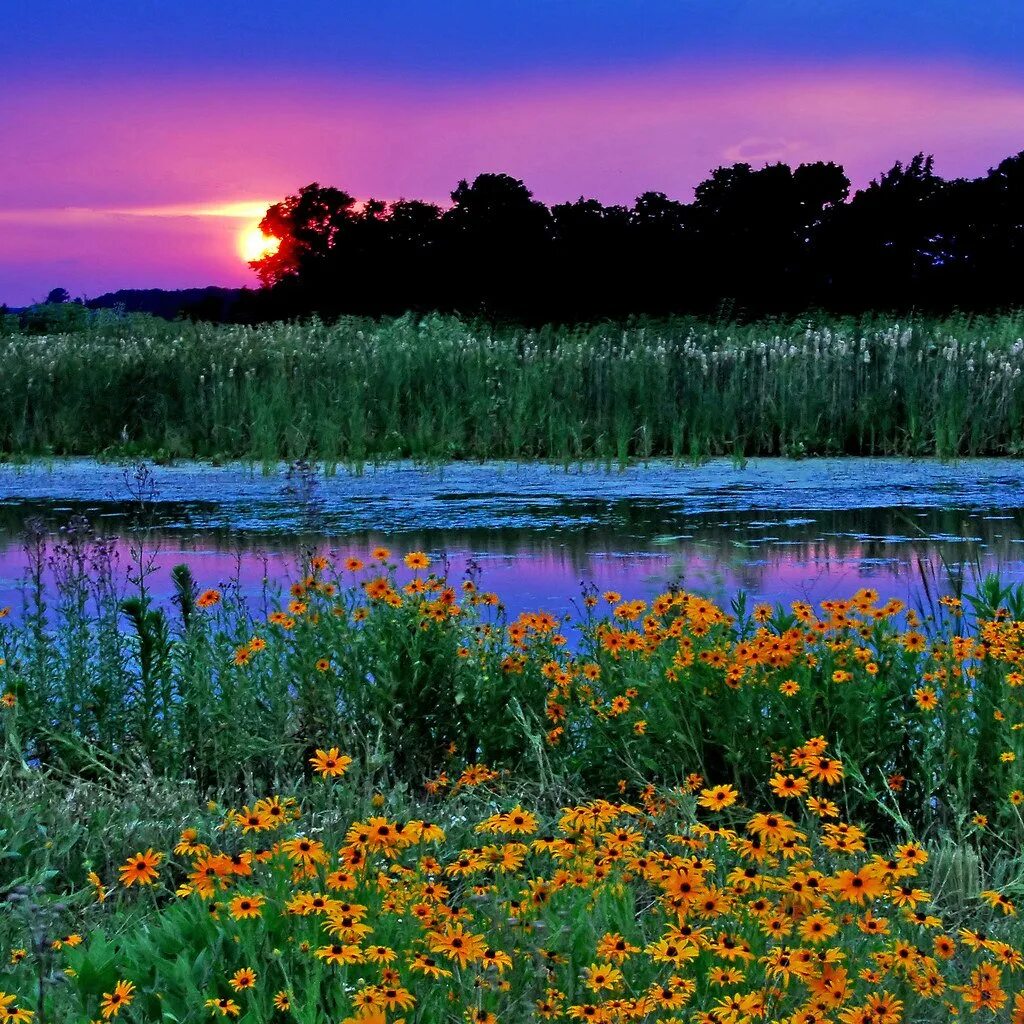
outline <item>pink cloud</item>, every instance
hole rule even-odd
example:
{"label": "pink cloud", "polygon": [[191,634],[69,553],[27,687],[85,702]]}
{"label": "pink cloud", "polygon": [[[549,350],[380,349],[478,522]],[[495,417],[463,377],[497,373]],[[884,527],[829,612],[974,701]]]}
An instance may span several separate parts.
{"label": "pink cloud", "polygon": [[[470,87],[409,88],[323,79],[98,82],[84,86],[58,82],[22,82],[7,90],[1,128],[6,138],[20,141],[0,158],[0,298],[22,300],[54,283],[91,293],[128,284],[174,286],[252,281],[236,253],[237,219],[98,215],[86,224],[59,209],[69,206],[97,211],[153,206],[231,203],[281,196],[312,180],[339,185],[360,196],[444,199],[458,178],[499,169],[523,178],[541,199],[551,202],[587,195],[627,204],[642,190],[657,189],[686,200],[712,167],[738,160],[841,161],[856,186],[920,149],[936,154],[938,171],[948,176],[979,174],[1021,146],[1019,126],[1024,123],[1024,84],[948,67],[900,67],[884,64],[786,70],[731,66],[657,69],[592,78],[560,76]],[[14,211],[49,211],[46,224],[15,223]]]}

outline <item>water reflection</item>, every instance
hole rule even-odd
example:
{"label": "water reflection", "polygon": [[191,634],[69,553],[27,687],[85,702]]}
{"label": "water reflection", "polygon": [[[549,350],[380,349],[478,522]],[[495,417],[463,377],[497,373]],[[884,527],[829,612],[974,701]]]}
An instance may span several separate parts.
{"label": "water reflection", "polygon": [[762,510],[687,513],[663,501],[639,498],[606,502],[573,499],[523,514],[516,525],[480,526],[475,512],[470,527],[459,528],[458,501],[450,501],[451,528],[410,529],[399,516],[397,529],[387,529],[388,513],[378,512],[378,529],[295,531],[240,525],[193,525],[194,507],[166,501],[145,511],[146,530],[138,530],[137,509],[122,502],[65,500],[8,500],[0,506],[0,604],[18,604],[18,583],[30,564],[22,540],[26,520],[37,519],[53,552],[64,526],[73,516],[85,516],[98,536],[111,537],[110,555],[122,576],[132,561],[132,547],[142,545],[153,562],[149,583],[158,598],[169,595],[169,569],[180,561],[188,562],[202,586],[223,586],[233,579],[248,596],[266,600],[276,584],[296,572],[302,552],[319,551],[341,559],[366,553],[377,544],[388,544],[397,552],[425,549],[458,577],[478,565],[484,587],[500,592],[511,612],[538,607],[566,613],[584,583],[647,598],[674,581],[726,600],[741,588],[753,599],[820,601],[872,585],[885,597],[916,601],[922,594],[922,575],[948,590],[947,569],[966,564],[968,572],[998,570],[1008,581],[1024,581],[1024,511],[989,508],[866,508],[819,510],[790,509],[767,516]]}

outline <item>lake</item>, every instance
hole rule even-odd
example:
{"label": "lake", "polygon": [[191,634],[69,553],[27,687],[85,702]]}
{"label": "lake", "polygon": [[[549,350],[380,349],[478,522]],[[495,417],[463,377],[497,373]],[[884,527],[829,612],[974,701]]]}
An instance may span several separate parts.
{"label": "lake", "polygon": [[222,586],[232,579],[253,596],[292,574],[303,550],[347,557],[385,542],[398,554],[421,549],[447,564],[454,577],[479,568],[482,587],[499,592],[512,613],[528,608],[567,612],[585,584],[646,598],[675,582],[725,600],[741,588],[753,599],[786,601],[846,596],[864,585],[913,603],[925,599],[925,585],[948,589],[947,572],[961,565],[969,573],[997,571],[1009,582],[1024,581],[1024,462],[976,459],[947,464],[929,460],[851,459],[758,459],[739,469],[726,459],[688,468],[657,461],[620,470],[509,463],[457,464],[432,469],[405,463],[326,477],[319,473],[191,464],[137,467],[76,458],[0,469],[0,605],[19,605],[18,586],[26,567],[25,528],[43,532],[52,552],[69,524],[87,520],[94,535],[104,537],[121,572],[141,539],[154,561],[150,584],[157,595],[167,595],[171,566],[188,561],[202,587]]}

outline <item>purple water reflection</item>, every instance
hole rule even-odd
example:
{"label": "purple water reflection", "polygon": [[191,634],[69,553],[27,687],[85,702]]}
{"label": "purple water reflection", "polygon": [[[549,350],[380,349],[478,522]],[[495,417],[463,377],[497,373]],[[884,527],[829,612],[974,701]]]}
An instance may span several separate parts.
{"label": "purple water reflection", "polygon": [[[384,543],[398,555],[410,550],[426,550],[458,579],[470,568],[481,569],[480,585],[500,594],[512,615],[527,608],[569,612],[584,583],[648,598],[675,581],[727,601],[741,588],[755,601],[817,600],[850,594],[863,585],[914,604],[924,593],[922,578],[946,591],[948,567],[966,564],[969,572],[998,571],[1008,583],[1024,581],[1024,466],[1009,461],[975,460],[955,465],[894,460],[764,460],[743,471],[722,463],[694,470],[662,465],[609,474],[599,471],[566,473],[558,468],[462,466],[440,472],[405,466],[357,477],[318,478],[301,498],[285,493],[282,478],[236,468],[156,467],[143,515],[153,571],[147,580],[157,598],[170,594],[170,567],[186,561],[200,585],[222,587],[233,580],[257,605],[296,573],[302,551],[317,551],[341,561]],[[76,461],[25,470],[0,469],[0,605],[20,603],[18,584],[30,564],[22,545],[26,521],[35,519],[53,549],[70,517],[83,516],[96,534],[108,537],[119,580],[128,568],[140,508],[125,499],[121,468]]]}

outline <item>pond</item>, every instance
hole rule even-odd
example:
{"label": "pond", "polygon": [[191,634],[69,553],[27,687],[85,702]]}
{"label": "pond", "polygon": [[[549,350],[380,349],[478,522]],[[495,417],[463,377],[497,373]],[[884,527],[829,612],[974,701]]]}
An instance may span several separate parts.
{"label": "pond", "polygon": [[75,459],[0,468],[0,605],[17,605],[27,559],[24,544],[27,524],[57,545],[67,524],[83,516],[95,534],[106,538],[123,572],[141,530],[155,569],[149,583],[157,595],[167,595],[171,566],[188,561],[201,586],[218,587],[233,579],[253,596],[293,574],[303,550],[345,557],[385,542],[398,554],[422,549],[446,564],[454,577],[478,567],[483,588],[499,592],[513,614],[526,608],[568,612],[585,584],[647,598],[674,582],[727,601],[740,588],[753,599],[814,601],[848,595],[863,585],[916,604],[949,587],[948,573],[997,571],[1009,582],[1024,581],[1024,463],[1008,460],[966,460],[949,465],[930,460],[870,459],[752,460],[742,469],[725,460],[687,468],[659,461],[618,470],[510,463],[456,464],[437,469],[404,463],[327,477],[302,467],[263,473],[256,467],[187,464],[143,467]]}

